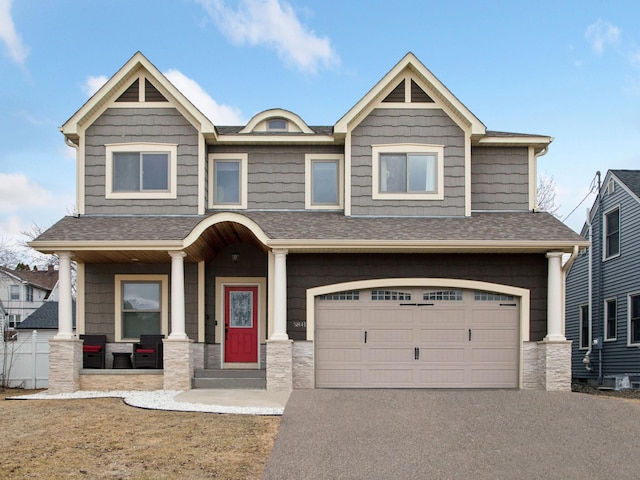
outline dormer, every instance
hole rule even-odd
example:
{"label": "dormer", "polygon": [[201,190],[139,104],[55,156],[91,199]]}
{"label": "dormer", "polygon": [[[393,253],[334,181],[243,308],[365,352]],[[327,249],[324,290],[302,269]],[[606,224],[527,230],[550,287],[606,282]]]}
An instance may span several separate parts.
{"label": "dormer", "polygon": [[271,109],[259,113],[255,115],[238,134],[313,134],[316,133],[297,115],[292,112],[282,109]]}

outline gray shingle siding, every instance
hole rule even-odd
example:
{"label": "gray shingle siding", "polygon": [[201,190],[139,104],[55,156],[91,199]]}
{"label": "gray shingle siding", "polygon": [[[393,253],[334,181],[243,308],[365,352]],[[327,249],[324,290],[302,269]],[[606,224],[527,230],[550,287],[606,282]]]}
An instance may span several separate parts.
{"label": "gray shingle siding", "polygon": [[[108,109],[86,130],[85,153],[85,214],[164,214],[168,215],[183,214],[198,214],[198,132],[175,108],[124,108],[122,109]],[[105,145],[117,143],[139,143],[141,142],[178,144],[177,179],[177,199],[148,200],[144,199],[123,200],[105,199],[105,176],[106,168]]]}
{"label": "gray shingle siding", "polygon": [[248,209],[285,210],[305,210],[305,154],[317,153],[338,154],[344,154],[343,146],[300,146],[266,145],[248,146],[217,146],[209,148],[209,153],[248,153]]}
{"label": "gray shingle siding", "polygon": [[528,153],[528,147],[515,148],[511,147],[473,147],[471,163],[471,206],[472,210],[528,210],[529,206],[528,186],[529,182]]}
{"label": "gray shingle siding", "polygon": [[[627,373],[640,373],[640,349],[635,346],[628,346],[628,294],[640,293],[640,231],[640,203],[618,184],[613,194],[609,195],[605,187],[601,206],[593,216],[593,252],[592,261],[593,315],[592,337],[604,336],[604,301],[615,298],[617,302],[617,336],[615,341],[605,341],[602,356],[603,376]],[[579,333],[575,324],[580,324],[575,313],[575,306],[582,298],[587,298],[588,280],[587,264],[589,256],[584,255],[585,266],[572,267],[567,277],[567,338],[574,341],[572,360],[574,368],[574,377],[594,378],[598,376],[597,351],[591,355],[594,370],[590,373],[580,364],[585,352],[577,350],[575,344],[579,342]],[[620,207],[620,256],[602,261],[602,226],[603,214],[618,206]],[[601,267],[603,274],[598,273]]]}
{"label": "gray shingle siding", "polygon": [[[351,177],[352,215],[376,215],[463,216],[465,212],[464,169],[465,143],[464,132],[440,109],[375,109],[354,129],[351,139]],[[444,174],[444,200],[435,201],[387,200],[372,200],[372,168],[371,145],[380,144],[400,144],[409,143],[445,145]]]}

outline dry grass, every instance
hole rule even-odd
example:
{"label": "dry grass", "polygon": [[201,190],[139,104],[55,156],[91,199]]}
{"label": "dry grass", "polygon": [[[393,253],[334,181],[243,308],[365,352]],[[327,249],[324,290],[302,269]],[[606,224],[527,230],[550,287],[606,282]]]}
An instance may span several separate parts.
{"label": "dry grass", "polygon": [[269,417],[157,411],[137,409],[126,405],[119,399],[48,400],[4,401],[6,397],[31,392],[15,391],[0,392],[0,413],[2,420],[2,433],[0,437],[0,478],[95,479],[253,479],[260,478],[276,437],[281,417]]}

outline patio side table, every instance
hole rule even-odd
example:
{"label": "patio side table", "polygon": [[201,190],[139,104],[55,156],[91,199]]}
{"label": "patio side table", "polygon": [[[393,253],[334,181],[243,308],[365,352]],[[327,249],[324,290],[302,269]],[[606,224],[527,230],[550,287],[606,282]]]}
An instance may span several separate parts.
{"label": "patio side table", "polygon": [[113,352],[113,369],[131,369],[132,367],[131,354],[126,352]]}

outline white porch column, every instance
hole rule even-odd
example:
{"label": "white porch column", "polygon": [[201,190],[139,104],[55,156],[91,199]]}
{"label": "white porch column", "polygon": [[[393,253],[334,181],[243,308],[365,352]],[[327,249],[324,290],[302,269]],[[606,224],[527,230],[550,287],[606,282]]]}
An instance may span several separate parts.
{"label": "white porch column", "polygon": [[71,252],[55,252],[59,259],[59,279],[58,318],[58,332],[54,339],[63,340],[67,340],[76,339],[73,333],[72,314],[72,293],[71,270]]}
{"label": "white porch column", "polygon": [[286,262],[287,250],[274,250],[273,253],[275,258],[274,271],[274,320],[273,332],[270,340],[289,340],[286,329],[287,311],[287,283]]}
{"label": "white porch column", "polygon": [[172,260],[171,263],[171,332],[168,339],[188,339],[185,330],[185,308],[184,265],[184,259],[187,253],[180,251],[169,251]]}
{"label": "white porch column", "polygon": [[548,342],[566,341],[562,327],[562,256],[562,252],[548,252],[546,256],[548,260],[548,282],[547,305],[547,334],[544,340]]}

